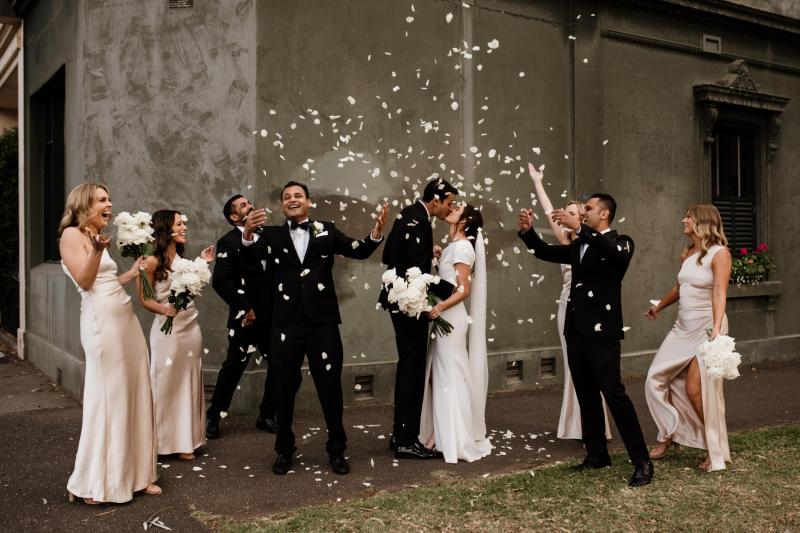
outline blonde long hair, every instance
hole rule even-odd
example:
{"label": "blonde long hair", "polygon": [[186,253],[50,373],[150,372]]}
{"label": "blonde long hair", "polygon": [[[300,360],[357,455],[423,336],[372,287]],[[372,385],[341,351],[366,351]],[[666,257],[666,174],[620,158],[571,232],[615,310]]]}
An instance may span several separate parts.
{"label": "blonde long hair", "polygon": [[[583,223],[583,215],[585,212],[585,203],[580,201],[575,200],[571,200],[564,206],[565,211],[569,206],[574,205],[577,207],[578,211],[581,216],[581,223]],[[572,230],[568,230],[570,231],[565,231],[568,241],[572,241],[577,238],[577,234]]]}
{"label": "blonde long hair", "polygon": [[83,228],[90,215],[95,199],[96,190],[100,188],[104,190],[110,195],[108,188],[104,185],[96,182],[84,182],[71,190],[67,198],[64,212],[59,227],[58,234],[61,235],[66,228],[72,227]]}
{"label": "blonde long hair", "polygon": [[[706,255],[711,246],[715,245],[728,246],[728,241],[725,235],[721,218],[719,211],[714,205],[708,204],[696,204],[688,207],[687,212],[687,216],[691,217],[694,221],[694,233],[700,240],[700,253],[697,260],[698,265],[702,265],[702,260]],[[694,244],[689,244],[684,249],[683,253],[685,257]]]}

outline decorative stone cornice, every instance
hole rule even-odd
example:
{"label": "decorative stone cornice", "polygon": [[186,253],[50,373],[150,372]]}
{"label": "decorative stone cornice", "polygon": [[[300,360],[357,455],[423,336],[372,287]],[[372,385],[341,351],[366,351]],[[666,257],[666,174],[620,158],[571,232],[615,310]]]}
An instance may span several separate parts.
{"label": "decorative stone cornice", "polygon": [[768,140],[767,151],[768,161],[772,161],[778,146],[777,139],[781,124],[780,116],[791,98],[761,92],[761,87],[752,76],[746,63],[743,59],[737,59],[729,65],[728,72],[714,83],[702,83],[693,85],[694,99],[702,110],[702,125],[704,133],[704,142],[710,144],[714,143],[713,129],[718,119],[720,106],[730,106],[747,109],[766,115],[766,124]]}

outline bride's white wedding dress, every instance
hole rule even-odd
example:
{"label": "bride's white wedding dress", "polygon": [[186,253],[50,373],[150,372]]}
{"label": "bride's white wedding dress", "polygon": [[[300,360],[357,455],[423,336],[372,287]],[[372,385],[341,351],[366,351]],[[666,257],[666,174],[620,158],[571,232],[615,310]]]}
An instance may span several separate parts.
{"label": "bride's white wedding dress", "polygon": [[[459,459],[471,462],[491,454],[492,445],[486,437],[485,408],[488,383],[488,368],[486,355],[485,321],[486,295],[485,263],[482,236],[479,232],[475,250],[469,240],[457,240],[446,247],[439,262],[439,275],[443,279],[457,286],[455,264],[462,263],[475,268],[472,275],[469,316],[463,301],[445,311],[440,315],[454,326],[450,335],[440,336],[436,335],[429,344],[424,396],[421,416],[419,440],[428,447],[433,442],[437,450],[441,451],[447,463],[457,463]],[[469,334],[469,350],[467,343]]]}

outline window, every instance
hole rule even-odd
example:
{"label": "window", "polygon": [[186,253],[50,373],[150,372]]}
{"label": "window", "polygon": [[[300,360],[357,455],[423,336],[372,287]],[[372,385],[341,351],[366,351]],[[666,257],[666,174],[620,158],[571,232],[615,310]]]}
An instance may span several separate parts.
{"label": "window", "polygon": [[65,70],[63,65],[40,90],[31,96],[31,120],[32,124],[31,149],[31,158],[39,160],[32,168],[32,177],[38,182],[41,201],[42,239],[42,257],[44,261],[55,262],[61,260],[58,248],[58,227],[64,207],[65,197],[64,125],[65,79]]}
{"label": "window", "polygon": [[757,217],[758,201],[758,161],[759,147],[757,129],[733,125],[719,124],[715,127],[714,144],[711,160],[711,180],[712,202],[720,211],[725,232],[732,249],[755,247],[758,237]]}

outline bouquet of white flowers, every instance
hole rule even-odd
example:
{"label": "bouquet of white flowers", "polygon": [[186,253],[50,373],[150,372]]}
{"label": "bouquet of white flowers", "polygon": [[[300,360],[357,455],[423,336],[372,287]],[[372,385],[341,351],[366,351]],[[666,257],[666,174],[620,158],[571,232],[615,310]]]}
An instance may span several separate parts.
{"label": "bouquet of white flowers", "polygon": [[[172,278],[168,300],[178,311],[185,310],[193,298],[200,294],[201,290],[211,280],[211,273],[205,260],[199,257],[193,261],[176,256],[171,265]],[[166,334],[171,334],[174,317],[167,317],[160,330]]]}
{"label": "bouquet of white flowers", "polygon": [[[395,269],[386,270],[382,276],[382,282],[388,293],[387,298],[389,302],[398,305],[399,310],[408,316],[418,318],[421,313],[430,311],[436,304],[436,297],[427,290],[430,285],[439,283],[440,277],[429,274],[424,274],[418,267],[412,267],[406,271],[405,277],[398,276]],[[433,330],[435,334],[448,335],[453,329],[453,325],[441,317],[437,317],[433,322]]]}
{"label": "bouquet of white flowers", "polygon": [[[150,214],[141,211],[132,215],[128,212],[121,212],[114,218],[114,223],[117,227],[117,244],[121,251],[121,256],[137,258],[143,256],[151,255],[152,251],[151,244],[154,240]],[[144,270],[140,270],[140,277],[143,288],[143,295],[146,300],[155,298],[155,292]]]}
{"label": "bouquet of white flowers", "polygon": [[717,379],[722,378],[731,380],[739,377],[738,366],[741,362],[741,357],[739,353],[735,352],[735,344],[734,339],[726,335],[719,335],[713,339],[704,341],[700,348],[699,353],[703,360],[708,377],[712,379]]}

